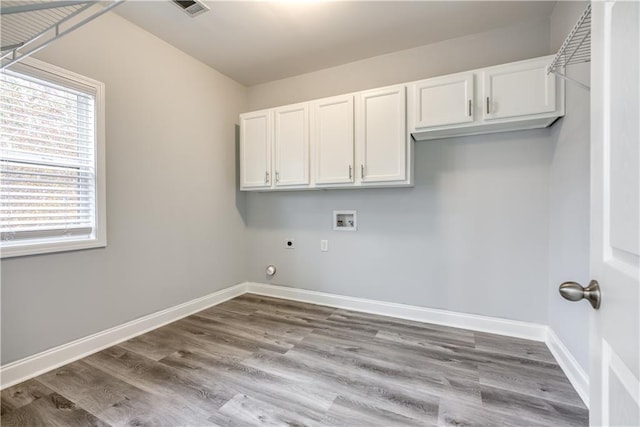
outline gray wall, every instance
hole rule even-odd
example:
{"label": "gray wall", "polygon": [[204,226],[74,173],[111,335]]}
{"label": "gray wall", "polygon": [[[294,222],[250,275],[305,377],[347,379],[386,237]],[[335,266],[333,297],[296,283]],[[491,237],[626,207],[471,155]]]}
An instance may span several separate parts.
{"label": "gray wall", "polygon": [[246,88],[233,81],[117,16],[108,14],[54,44],[37,56],[41,59],[104,82],[106,86],[107,141],[107,196],[108,248],[2,260],[2,364],[6,363],[215,291],[245,281],[245,225],[241,214],[244,196],[236,192],[235,151],[235,126],[239,112],[246,109]]}
{"label": "gray wall", "polygon": [[[247,198],[249,243],[248,269],[250,280],[265,282],[264,267],[272,262],[278,266],[278,275],[270,282],[306,289],[534,322],[546,323],[549,252],[549,170],[551,151],[549,129],[543,129],[416,143],[416,188],[373,190],[336,190],[308,192],[248,194]],[[549,54],[549,22],[535,22],[426,46],[249,88],[249,105],[254,109],[294,102]],[[333,209],[357,209],[359,230],[355,232],[331,232],[331,217]],[[283,249],[286,238],[295,238],[297,249]],[[320,252],[320,239],[329,239],[329,252]]]}
{"label": "gray wall", "polygon": [[545,20],[525,23],[514,26],[432,44],[375,57],[331,68],[276,81],[249,87],[249,109],[254,110],[378,87],[458,72],[549,54],[549,22]]}
{"label": "gray wall", "polygon": [[[552,128],[553,152],[550,181],[550,245],[549,324],[585,370],[589,372],[589,314],[591,307],[585,303],[572,303],[562,299],[558,293],[558,285],[564,281],[578,281],[584,285],[589,282],[589,246],[590,174],[590,111],[589,92],[572,84],[566,84],[566,116]],[[587,2],[557,2],[551,20],[551,49],[557,50],[585,8]],[[570,76],[589,85],[589,63],[566,67]]]}

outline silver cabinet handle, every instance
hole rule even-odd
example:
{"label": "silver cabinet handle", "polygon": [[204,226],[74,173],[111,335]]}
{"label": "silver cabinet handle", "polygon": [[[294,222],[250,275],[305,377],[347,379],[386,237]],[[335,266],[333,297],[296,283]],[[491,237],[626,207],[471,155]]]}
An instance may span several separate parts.
{"label": "silver cabinet handle", "polygon": [[276,171],[275,176],[275,180],[276,184],[279,183],[280,179],[279,177],[279,173],[280,172]]}
{"label": "silver cabinet handle", "polygon": [[470,98],[468,101],[468,114],[470,118],[472,115],[472,101]]}
{"label": "silver cabinet handle", "polygon": [[364,178],[365,176],[365,168],[364,164],[361,164],[361,178]]}
{"label": "silver cabinet handle", "polygon": [[267,171],[265,171],[265,184],[268,184],[269,182],[269,172]]}
{"label": "silver cabinet handle", "polygon": [[352,177],[352,165],[349,165],[349,178],[351,181]]}
{"label": "silver cabinet handle", "polygon": [[586,288],[584,288],[579,284],[575,282],[565,282],[560,285],[559,290],[560,294],[566,299],[570,301],[579,301],[582,299],[588,300],[594,309],[599,309],[601,302],[601,294],[599,285],[596,280],[592,280]]}
{"label": "silver cabinet handle", "polygon": [[488,97],[486,97],[486,113],[489,114],[490,112],[490,98]]}

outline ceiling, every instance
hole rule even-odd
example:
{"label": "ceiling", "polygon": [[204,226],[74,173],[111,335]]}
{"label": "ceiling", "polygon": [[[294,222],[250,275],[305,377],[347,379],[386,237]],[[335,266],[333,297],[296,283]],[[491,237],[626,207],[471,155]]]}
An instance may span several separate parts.
{"label": "ceiling", "polygon": [[194,18],[189,16],[169,0],[127,2],[116,9],[116,13],[237,81],[248,86],[327,68],[370,57],[532,20],[549,18],[556,2],[550,1],[310,1],[303,0],[282,2],[254,1],[205,1],[211,10]]}

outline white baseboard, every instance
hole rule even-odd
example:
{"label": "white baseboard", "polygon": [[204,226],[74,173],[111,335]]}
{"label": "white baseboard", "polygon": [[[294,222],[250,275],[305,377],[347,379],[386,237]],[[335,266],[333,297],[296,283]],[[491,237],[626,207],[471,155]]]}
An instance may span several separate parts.
{"label": "white baseboard", "polygon": [[339,295],[280,286],[248,282],[246,292],[262,295],[322,305],[387,316],[466,329],[544,342],[547,337],[547,326],[534,323],[497,318],[429,308]]}
{"label": "white baseboard", "polygon": [[39,375],[74,361],[172,322],[245,293],[247,288],[246,283],[242,283],[187,302],[137,319],[126,323],[71,342],[5,365],[0,367],[0,390]]}
{"label": "white baseboard", "polygon": [[577,361],[568,349],[552,329],[550,327],[548,330],[546,343],[548,348],[569,380],[587,408],[589,408],[589,376]]}

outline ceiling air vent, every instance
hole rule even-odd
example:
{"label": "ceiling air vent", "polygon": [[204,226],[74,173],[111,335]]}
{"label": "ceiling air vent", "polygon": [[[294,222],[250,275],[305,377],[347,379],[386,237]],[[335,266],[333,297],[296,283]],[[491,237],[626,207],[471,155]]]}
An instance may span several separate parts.
{"label": "ceiling air vent", "polygon": [[209,10],[209,7],[205,5],[203,1],[195,0],[172,0],[177,5],[189,15],[194,17]]}

